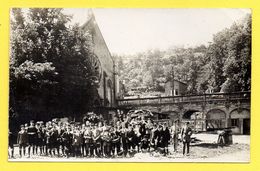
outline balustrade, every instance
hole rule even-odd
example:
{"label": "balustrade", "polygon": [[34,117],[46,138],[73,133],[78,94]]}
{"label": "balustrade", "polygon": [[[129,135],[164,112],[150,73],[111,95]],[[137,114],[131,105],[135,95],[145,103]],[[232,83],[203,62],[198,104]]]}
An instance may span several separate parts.
{"label": "balustrade", "polygon": [[123,99],[117,99],[118,105],[119,106],[133,106],[152,105],[169,104],[188,103],[196,103],[224,101],[237,101],[250,100],[250,92],[235,92],[233,93],[223,93],[205,94],[195,95],[175,96],[168,96],[148,97],[135,98]]}

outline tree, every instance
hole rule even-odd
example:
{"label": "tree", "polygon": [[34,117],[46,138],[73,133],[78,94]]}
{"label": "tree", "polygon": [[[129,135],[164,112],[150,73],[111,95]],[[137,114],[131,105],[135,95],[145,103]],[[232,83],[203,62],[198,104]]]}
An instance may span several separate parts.
{"label": "tree", "polygon": [[21,119],[27,120],[35,118],[40,119],[46,119],[52,116],[67,116],[73,114],[80,114],[90,110],[93,104],[93,98],[97,96],[98,78],[93,63],[94,55],[92,52],[91,35],[84,31],[77,25],[69,25],[70,17],[62,13],[62,9],[51,8],[53,9],[46,8],[42,9],[38,8],[32,8],[24,15],[20,9],[13,9],[12,25],[11,30],[10,83],[10,106],[14,111],[20,115]]}
{"label": "tree", "polygon": [[[165,82],[174,79],[188,84],[187,93],[192,94],[199,94],[209,92],[224,92],[245,91],[249,91],[251,87],[251,16],[247,15],[244,19],[230,27],[220,31],[213,36],[213,41],[208,46],[202,45],[195,47],[183,48],[185,47],[175,47],[165,50],[167,51],[154,50],[150,50],[137,55],[129,56],[124,56],[124,67],[121,67],[122,71],[121,79],[126,80],[127,88],[147,86],[147,89],[155,91],[163,91]],[[131,60],[125,60],[125,58],[131,58]]]}
{"label": "tree", "polygon": [[209,83],[210,87],[212,87],[214,92],[219,92],[221,88],[221,85],[224,83],[225,79],[223,72],[224,63],[227,57],[226,55],[227,53],[226,44],[229,34],[227,30],[225,30],[221,32],[216,34],[213,39],[213,42],[209,47],[206,54],[210,60],[209,66],[210,68],[210,74]]}
{"label": "tree", "polygon": [[230,32],[232,32],[232,36],[229,41],[228,44],[228,57],[226,61],[225,62],[224,71],[224,75],[227,79],[226,80],[222,86],[222,91],[224,92],[245,91],[249,91],[251,88],[251,17],[252,16],[248,15],[242,20],[243,22],[239,24],[235,24],[230,28]]}

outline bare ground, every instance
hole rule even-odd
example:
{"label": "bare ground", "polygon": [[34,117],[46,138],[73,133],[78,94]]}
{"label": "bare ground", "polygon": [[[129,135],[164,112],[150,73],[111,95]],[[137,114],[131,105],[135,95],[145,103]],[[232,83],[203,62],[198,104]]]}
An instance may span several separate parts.
{"label": "bare ground", "polygon": [[250,162],[250,136],[238,135],[233,135],[233,144],[227,146],[221,147],[216,144],[217,138],[218,136],[214,134],[196,134],[192,137],[196,137],[197,141],[191,144],[190,152],[190,156],[182,156],[182,143],[179,143],[178,150],[177,152],[173,152],[173,147],[171,144],[169,147],[169,155],[165,156],[155,152],[149,152],[137,153],[130,157],[122,158],[116,157],[118,158],[76,158],[70,157],[72,158],[56,157],[36,156],[31,156],[31,158],[19,158],[18,153],[18,147],[15,148],[15,159],[9,159],[9,161],[23,161],[58,162]]}

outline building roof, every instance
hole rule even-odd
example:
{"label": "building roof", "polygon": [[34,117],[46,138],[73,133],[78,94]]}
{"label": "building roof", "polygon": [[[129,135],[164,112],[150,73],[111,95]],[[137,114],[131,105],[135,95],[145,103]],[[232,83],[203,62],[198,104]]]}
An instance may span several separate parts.
{"label": "building roof", "polygon": [[[182,84],[186,85],[188,84],[181,81],[175,79],[173,80]],[[171,80],[167,80],[166,83],[171,82],[173,81]]]}
{"label": "building roof", "polygon": [[91,22],[92,20],[95,24],[96,22],[96,27],[101,34],[101,37],[104,43],[107,50],[108,50],[109,54],[110,57],[113,62],[114,63],[115,63],[113,58],[110,52],[105,40],[99,27],[95,19],[95,16],[92,9],[89,9],[88,12],[88,16],[87,21],[80,27],[83,29],[87,28]]}

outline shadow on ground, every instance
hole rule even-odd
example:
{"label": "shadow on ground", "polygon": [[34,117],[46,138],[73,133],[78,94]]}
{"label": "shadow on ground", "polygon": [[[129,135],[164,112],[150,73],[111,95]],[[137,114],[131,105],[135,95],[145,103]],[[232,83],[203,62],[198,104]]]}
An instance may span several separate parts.
{"label": "shadow on ground", "polygon": [[211,149],[221,147],[223,147],[218,144],[214,143],[199,143],[197,144],[191,144],[191,146],[196,147],[209,148],[213,148]]}

